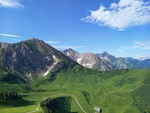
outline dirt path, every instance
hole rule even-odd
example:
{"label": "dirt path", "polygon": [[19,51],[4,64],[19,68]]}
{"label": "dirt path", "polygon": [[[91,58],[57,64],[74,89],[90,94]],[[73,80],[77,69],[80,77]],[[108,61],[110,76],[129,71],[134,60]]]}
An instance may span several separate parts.
{"label": "dirt path", "polygon": [[[70,96],[74,98],[79,107],[83,112],[83,113],[87,113],[83,108],[75,96],[71,94],[66,94],[65,96]],[[36,108],[35,110],[27,112],[25,113],[33,113],[39,110],[40,104],[41,103],[39,103]],[[46,99],[47,98],[49,97],[43,97],[43,100],[42,101]],[[57,95],[52,95],[55,96]],[[53,96],[48,96],[51,97]],[[65,95],[61,95],[63,96]]]}
{"label": "dirt path", "polygon": [[74,95],[68,94],[69,95],[73,97],[76,101],[76,102],[80,108],[84,113],[86,113],[86,112],[82,107],[77,99]]}
{"label": "dirt path", "polygon": [[[40,104],[41,103],[39,103],[36,108],[35,110],[28,112],[25,113],[33,113],[39,110]],[[43,97],[43,101],[42,99],[43,102],[46,98],[47,97]]]}

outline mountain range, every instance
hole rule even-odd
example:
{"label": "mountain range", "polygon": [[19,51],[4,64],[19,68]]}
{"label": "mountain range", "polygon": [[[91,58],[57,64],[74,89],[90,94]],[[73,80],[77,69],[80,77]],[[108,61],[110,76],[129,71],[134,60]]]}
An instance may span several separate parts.
{"label": "mountain range", "polygon": [[43,41],[35,38],[31,38],[31,39],[12,44],[8,43],[0,43],[0,66],[7,70],[7,71],[12,73],[16,76],[17,76],[21,79],[20,81],[28,82],[42,76],[46,76],[47,74],[53,70],[54,72],[58,72],[59,71],[66,66],[66,67],[72,65],[79,65],[79,64],[87,68],[103,71],[119,70],[123,69],[144,68],[150,68],[150,59],[143,59],[145,60],[131,58],[131,57],[126,58],[118,57],[118,58],[106,52],[100,53],[95,54],[90,52],[82,53],[80,53],[70,48],[63,51],[60,51],[54,48]]}
{"label": "mountain range", "polygon": [[98,53],[96,54],[88,52],[84,53],[80,53],[70,48],[71,49],[67,49],[63,51],[63,53],[70,57],[72,59],[80,64],[85,67],[89,68],[103,71],[114,70],[128,69],[139,68],[139,69],[142,68],[150,68],[150,58],[148,57],[145,59],[137,59],[130,57],[125,58],[123,57],[116,57],[110,54],[105,51],[102,53]]}
{"label": "mountain range", "polygon": [[[140,60],[131,58],[117,58],[111,55],[106,52],[99,54],[94,54],[89,52],[85,53],[79,53],[71,49],[68,49],[64,51],[60,51],[51,46],[43,41],[35,38],[27,40],[16,43],[11,44],[7,43],[0,43],[0,113],[30,113],[34,112],[41,113],[83,113],[83,111],[88,113],[97,112],[94,108],[101,108],[104,113],[150,113],[150,69],[140,69],[149,67],[149,59],[144,60]],[[137,69],[130,69],[132,68],[139,68]]]}
{"label": "mountain range", "polygon": [[14,73],[22,78],[23,80],[28,81],[38,78],[38,76],[46,76],[52,69],[56,69],[56,67],[62,67],[59,65],[66,65],[66,62],[72,62],[72,64],[79,64],[85,67],[102,71],[119,70],[123,69],[144,68],[150,68],[150,59],[146,59],[142,60],[140,59],[136,59],[129,57],[128,58],[118,57],[118,58],[106,52],[100,53],[95,54],[90,52],[82,53],[80,53],[70,48],[63,51],[59,51],[51,46],[45,43],[44,41],[33,38],[28,40],[17,43],[12,44],[6,43],[0,43],[0,65],[8,71]]}

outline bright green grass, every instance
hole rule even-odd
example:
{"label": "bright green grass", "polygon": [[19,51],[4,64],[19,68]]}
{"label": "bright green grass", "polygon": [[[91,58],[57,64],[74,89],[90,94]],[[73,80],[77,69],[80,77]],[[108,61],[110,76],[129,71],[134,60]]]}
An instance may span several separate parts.
{"label": "bright green grass", "polygon": [[[43,97],[59,97],[64,96],[68,94],[72,94],[76,97],[83,108],[87,113],[92,113],[94,110],[94,106],[98,106],[102,108],[103,109],[103,113],[149,113],[150,111],[150,96],[149,98],[150,92],[149,88],[150,78],[150,69],[136,70],[126,70],[107,72],[101,72],[83,68],[81,68],[77,66],[70,70],[62,71],[57,74],[56,78],[53,82],[49,81],[46,79],[41,80],[30,85],[33,90],[26,93],[22,93],[22,95],[27,95],[22,98],[28,101],[33,102],[32,105],[14,107],[8,106],[1,106],[0,109],[0,113],[26,113],[24,112],[35,110],[39,102],[43,100]],[[78,106],[75,100],[73,99],[72,98],[71,105],[71,111],[74,112],[82,113],[81,109]],[[83,95],[83,91],[87,92],[88,94],[89,102],[87,101],[85,96]],[[20,89],[21,86],[17,86],[20,88],[14,90],[25,92]],[[43,112],[41,107],[37,113],[41,113]],[[13,87],[8,85],[8,89]]]}

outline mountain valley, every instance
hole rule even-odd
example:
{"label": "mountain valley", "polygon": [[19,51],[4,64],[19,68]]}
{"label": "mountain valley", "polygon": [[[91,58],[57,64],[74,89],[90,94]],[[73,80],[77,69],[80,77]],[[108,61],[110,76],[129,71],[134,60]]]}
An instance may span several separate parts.
{"label": "mountain valley", "polygon": [[33,38],[31,39],[12,44],[4,43],[0,43],[0,112],[3,113],[59,113],[82,113],[84,112],[89,113],[98,112],[93,108],[98,107],[102,109],[102,113],[150,113],[150,74],[149,59],[141,61],[131,58],[117,58],[105,52],[101,54],[85,53],[79,53],[71,49],[66,50],[61,52],[49,45],[43,41],[38,39]]}

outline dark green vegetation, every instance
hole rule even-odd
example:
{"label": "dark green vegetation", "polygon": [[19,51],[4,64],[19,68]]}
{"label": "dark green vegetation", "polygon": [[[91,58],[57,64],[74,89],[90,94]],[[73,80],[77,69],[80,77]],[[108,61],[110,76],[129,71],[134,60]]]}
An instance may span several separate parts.
{"label": "dark green vegetation", "polygon": [[[83,108],[87,113],[94,111],[94,106],[98,106],[102,108],[104,113],[149,113],[150,111],[150,69],[134,70],[124,70],[107,72],[103,72],[87,69],[82,67],[78,65],[72,66],[68,66],[68,68],[61,71],[55,74],[55,79],[51,79],[54,73],[51,73],[45,77],[44,77],[39,80],[35,81],[31,84],[25,85],[21,84],[17,84],[7,83],[1,80],[1,84],[7,85],[7,88],[1,87],[1,92],[11,89],[17,91],[22,98],[23,99],[17,100],[11,100],[11,103],[15,102],[16,104],[18,103],[21,105],[10,105],[9,100],[5,104],[1,104],[0,111],[7,113],[12,113],[12,111],[16,113],[22,113],[35,110],[39,102],[45,97],[49,98],[51,99],[42,101],[48,103],[43,106],[54,107],[50,106],[52,102],[57,103],[53,110],[58,107],[57,104],[59,105],[64,104],[63,108],[68,112],[77,112],[82,113],[82,111],[77,104],[73,98],[70,101],[70,97],[64,95],[72,94],[76,97]],[[40,108],[37,112],[41,113],[44,111]],[[43,107],[44,110],[47,111],[47,107]],[[3,70],[1,68],[1,72],[5,75]],[[59,112],[64,109],[57,109]]]}
{"label": "dark green vegetation", "polygon": [[22,77],[13,73],[9,72],[2,67],[0,65],[0,82],[8,83],[11,84],[15,84],[13,83],[17,84],[24,83],[26,82],[21,78]]}
{"label": "dark green vegetation", "polygon": [[71,113],[71,98],[69,97],[59,97],[57,98],[51,98],[53,99],[50,98],[46,99],[41,102],[40,103],[40,108],[41,106],[44,111],[44,113]]}
{"label": "dark green vegetation", "polygon": [[34,104],[35,103],[27,100],[24,100],[21,96],[21,95],[16,92],[2,92],[4,93],[0,93],[0,106],[6,106],[4,107],[10,106],[14,107],[25,106]]}

